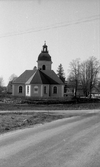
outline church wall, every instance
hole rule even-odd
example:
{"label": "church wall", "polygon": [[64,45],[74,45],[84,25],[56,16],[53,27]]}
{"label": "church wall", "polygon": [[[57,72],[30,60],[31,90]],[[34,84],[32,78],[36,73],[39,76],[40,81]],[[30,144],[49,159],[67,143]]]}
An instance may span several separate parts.
{"label": "church wall", "polygon": [[[43,90],[42,88],[43,96],[44,97],[49,97],[49,85],[45,84],[44,86],[43,84]],[[44,90],[45,88],[46,86],[46,90]]]}
{"label": "church wall", "polygon": [[64,85],[62,85],[61,88],[62,97],[64,97]]}
{"label": "church wall", "polygon": [[[64,91],[62,90],[64,89],[63,86],[64,85],[51,85],[51,97],[63,97],[64,92],[63,94]],[[57,86],[57,94],[54,94],[53,91],[54,86]]]}
{"label": "church wall", "polygon": [[26,85],[26,86],[25,89],[26,87],[25,93],[26,91],[26,96],[29,96],[30,98],[31,94],[31,85]]}
{"label": "church wall", "polygon": [[[61,85],[48,85],[44,84],[46,85],[36,84],[34,85],[30,85],[30,94],[29,92],[30,95],[28,96],[33,97],[63,97],[63,90],[64,88],[63,87],[65,86]],[[26,90],[25,89],[25,85],[23,84],[13,84],[12,90],[12,94],[15,96],[27,96]],[[56,86],[57,86],[57,94],[54,94],[53,91],[53,87]],[[23,90],[22,89],[22,93],[19,93],[19,86],[22,86]],[[46,94],[44,91],[44,87],[46,87]]]}
{"label": "church wall", "polygon": [[38,69],[42,69],[42,66],[45,65],[46,66],[46,70],[51,70],[51,66],[52,62],[50,61],[38,61]]}
{"label": "church wall", "polygon": [[33,85],[32,83],[31,88],[31,96],[34,97],[42,97],[42,91],[41,93],[42,86],[39,84],[35,84]]}
{"label": "church wall", "polygon": [[[23,84],[13,84],[12,91],[12,95],[15,96],[25,96],[25,85]],[[19,93],[19,86],[22,86],[22,93]]]}

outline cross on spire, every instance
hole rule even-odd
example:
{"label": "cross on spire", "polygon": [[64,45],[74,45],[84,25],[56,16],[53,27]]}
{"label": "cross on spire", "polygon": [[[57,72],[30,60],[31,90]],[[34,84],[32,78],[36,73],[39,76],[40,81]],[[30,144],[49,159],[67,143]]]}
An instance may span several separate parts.
{"label": "cross on spire", "polygon": [[43,52],[49,53],[48,52],[46,42],[45,40],[44,43],[43,48]]}
{"label": "cross on spire", "polygon": [[44,41],[44,45],[46,45],[46,41]]}

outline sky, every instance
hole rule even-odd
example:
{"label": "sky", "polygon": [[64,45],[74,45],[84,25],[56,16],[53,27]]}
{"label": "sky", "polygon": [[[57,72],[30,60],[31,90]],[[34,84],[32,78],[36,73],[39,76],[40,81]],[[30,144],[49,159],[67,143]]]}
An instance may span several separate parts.
{"label": "sky", "polygon": [[49,53],[52,59],[53,65],[52,63],[52,68],[56,73],[60,63],[63,66],[66,78],[67,78],[69,69],[69,65],[71,61],[77,59],[75,58],[80,58],[81,61],[87,60],[89,57],[93,56],[100,60],[100,0],[0,0],[0,77],[3,77],[4,85],[7,85],[9,81],[9,77],[13,74],[18,76],[26,70],[31,70],[35,66],[37,66],[37,60],[40,53],[45,40],[48,47]]}

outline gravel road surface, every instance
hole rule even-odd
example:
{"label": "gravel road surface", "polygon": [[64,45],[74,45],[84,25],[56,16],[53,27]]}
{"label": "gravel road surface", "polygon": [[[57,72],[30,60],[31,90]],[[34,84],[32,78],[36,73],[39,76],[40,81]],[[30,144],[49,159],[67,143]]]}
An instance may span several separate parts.
{"label": "gravel road surface", "polygon": [[70,118],[67,118],[42,125],[38,125],[34,127],[29,128],[15,131],[0,135],[0,167],[100,167],[100,116],[99,112],[95,114],[93,111],[91,115],[91,113],[87,115],[78,116]]}

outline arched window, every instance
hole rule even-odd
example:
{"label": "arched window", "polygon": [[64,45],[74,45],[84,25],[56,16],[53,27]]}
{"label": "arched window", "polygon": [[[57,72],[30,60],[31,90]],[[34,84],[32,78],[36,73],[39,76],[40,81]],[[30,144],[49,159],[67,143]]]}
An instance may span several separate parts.
{"label": "arched window", "polygon": [[27,86],[27,94],[29,94],[29,86]]}
{"label": "arched window", "polygon": [[53,94],[57,94],[57,86],[54,86],[53,89]]}
{"label": "arched window", "polygon": [[23,90],[22,86],[19,86],[19,93],[22,93],[22,88]]}
{"label": "arched window", "polygon": [[43,65],[42,68],[44,71],[46,69],[45,65]]}

